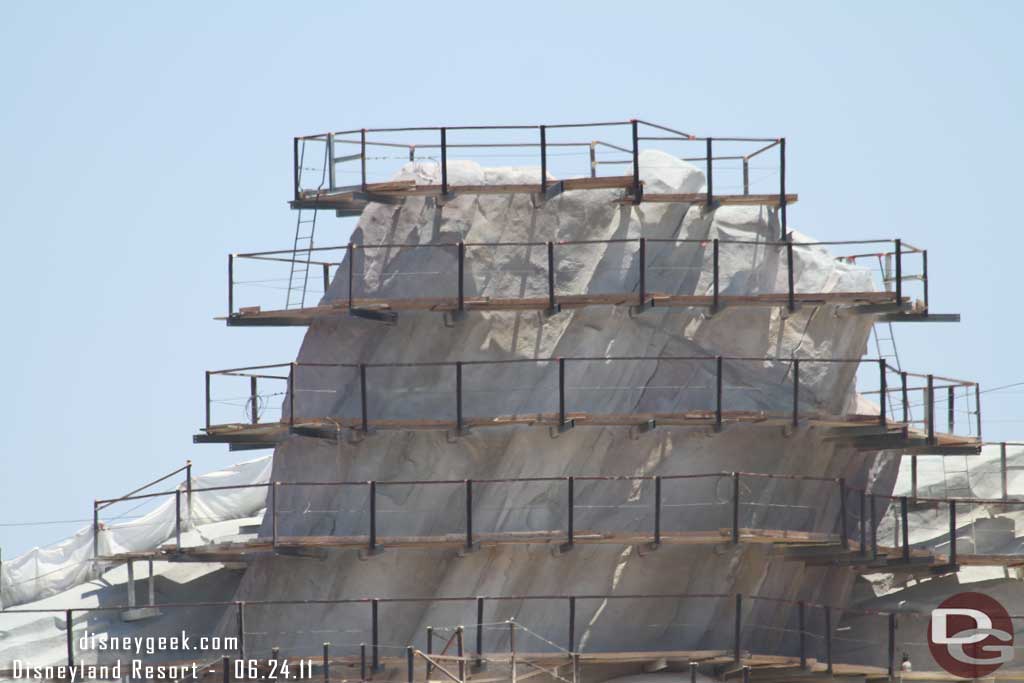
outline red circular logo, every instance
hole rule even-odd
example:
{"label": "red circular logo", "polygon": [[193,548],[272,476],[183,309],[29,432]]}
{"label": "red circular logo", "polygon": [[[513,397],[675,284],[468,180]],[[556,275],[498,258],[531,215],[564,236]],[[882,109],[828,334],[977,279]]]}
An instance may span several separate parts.
{"label": "red circular logo", "polygon": [[1014,629],[1009,613],[999,602],[984,593],[966,592],[952,596],[944,601],[932,612],[928,632],[929,649],[935,661],[949,673],[962,678],[979,678],[988,676],[1013,658]]}

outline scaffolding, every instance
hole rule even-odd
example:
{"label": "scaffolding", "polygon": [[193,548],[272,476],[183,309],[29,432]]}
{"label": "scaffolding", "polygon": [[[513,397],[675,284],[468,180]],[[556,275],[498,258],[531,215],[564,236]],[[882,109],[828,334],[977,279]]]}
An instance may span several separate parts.
{"label": "scaffolding", "polygon": [[[707,427],[716,433],[733,424],[764,428],[813,426],[833,430],[834,438],[864,450],[900,449],[909,452],[956,455],[979,453],[981,441],[980,389],[976,382],[897,370],[881,359],[845,358],[799,358],[665,355],[537,358],[395,363],[326,363],[292,362],[205,372],[205,426],[193,439],[195,443],[226,443],[244,447],[271,446],[294,434],[336,441],[348,433],[359,439],[381,430],[442,430],[457,438],[476,428],[543,427],[557,435],[578,427],[619,427],[648,432],[660,427]],[[851,366],[874,374],[876,388],[860,392],[878,398],[878,413],[842,414],[823,409],[801,381],[801,366]],[[645,386],[593,385],[588,370],[608,365],[685,369],[690,381],[645,390]],[[484,402],[491,395],[488,373],[515,366],[533,382],[520,390],[529,394],[517,403],[517,412],[501,413]],[[279,419],[268,421],[250,410],[247,422],[217,422],[214,407],[266,406],[272,396],[283,396]],[[574,411],[570,399],[596,390],[632,406],[625,412]],[[755,407],[749,397],[751,391],[788,397],[789,409],[766,410]],[[969,420],[957,422],[951,408],[944,426],[936,419],[944,402],[953,402],[961,398],[969,402]],[[409,402],[399,413],[386,397],[397,388],[418,390],[427,401]],[[243,381],[250,395],[220,398],[213,380]],[[329,393],[343,407],[326,412],[309,404]],[[732,385],[726,380],[744,369],[754,378]],[[924,405],[923,418],[914,420],[910,413],[911,405]],[[899,404],[899,419],[890,421],[887,404]],[[416,375],[430,369],[430,382],[418,387]],[[447,372],[447,380],[438,385],[437,374]]]}
{"label": "scaffolding", "polygon": [[[317,319],[346,315],[395,323],[400,312],[430,311],[456,317],[472,311],[537,312],[547,315],[590,306],[628,306],[635,314],[650,308],[696,307],[714,314],[725,308],[759,306],[786,308],[791,312],[803,306],[839,305],[843,315],[871,315],[884,325],[899,322],[957,322],[960,315],[930,312],[928,297],[927,251],[905,244],[901,239],[811,242],[717,239],[640,238],[624,239],[548,241],[464,242],[365,245],[353,243],[337,246],[231,254],[228,259],[228,314],[224,319],[230,326],[305,326]],[[800,255],[831,247],[855,251],[869,247],[891,248],[874,256],[894,261],[897,275],[879,274],[875,289],[860,291],[808,291],[797,288],[794,262]],[[627,266],[613,266],[624,285],[620,291],[576,291],[558,281],[557,264],[598,248],[634,248],[635,256]],[[284,276],[274,266],[290,266],[288,289],[297,259],[301,268],[320,270],[322,302],[317,305],[266,309],[257,301],[235,306],[240,293],[266,301],[262,293],[275,291],[284,285]],[[772,264],[784,275],[774,291],[740,295],[723,292],[732,278],[740,274],[736,268],[720,267],[720,262],[731,256],[741,260]],[[430,252],[444,260],[429,271],[403,272],[387,263],[390,256]],[[418,292],[416,297],[369,292],[363,283],[368,277],[399,281]],[[497,279],[515,282],[520,296],[494,296],[478,291]],[[865,253],[834,257],[843,264],[859,264]],[[513,262],[506,267],[492,265],[498,255]],[[345,286],[329,293],[335,278]],[[903,283],[920,283],[914,292]]]}
{"label": "scaffolding", "polygon": [[[399,674],[407,681],[492,682],[542,676],[565,683],[578,682],[588,671],[606,676],[639,670],[681,672],[695,681],[698,673],[724,679],[735,678],[833,680],[833,676],[860,676],[868,680],[895,680],[900,652],[922,661],[927,657],[927,642],[914,634],[930,616],[923,612],[856,609],[812,601],[797,601],[765,595],[737,593],[621,593],[363,597],[346,599],[221,601],[154,604],[163,614],[185,609],[216,608],[234,625],[234,635],[220,639],[220,653],[200,659],[172,659],[161,664],[183,667],[193,664],[213,680],[229,681],[273,671],[286,659],[324,681],[392,680]],[[334,643],[285,632],[264,633],[249,624],[259,610],[346,608],[351,616],[340,635],[343,641]],[[428,603],[443,605],[466,619],[428,627],[405,642],[387,641],[380,633],[389,625],[402,624],[405,609]],[[67,609],[55,608],[8,610],[13,613],[54,614],[58,621],[63,617],[68,667],[81,662],[76,640],[91,618],[104,612],[124,610],[125,605]],[[597,615],[642,610],[652,613],[641,633],[622,631],[611,618],[594,620]],[[666,615],[695,613],[713,614],[717,624],[699,646],[686,645],[706,623],[679,621]],[[518,612],[539,605],[546,605],[552,618],[543,624],[526,627]],[[613,647],[590,647],[586,634],[600,626],[611,631]],[[835,633],[840,615],[857,616],[866,622],[860,629]],[[750,646],[751,638],[767,635],[777,642],[776,652],[761,652]],[[949,680],[943,672],[916,671],[913,680]],[[1024,669],[1003,669],[999,680],[1024,681]],[[237,675],[235,660],[255,669]],[[650,639],[657,647],[636,647],[638,639]],[[845,662],[835,655],[840,645],[848,649]],[[279,647],[273,637],[291,640],[291,647]],[[113,663],[125,657],[113,652],[104,662]],[[1008,631],[1023,617],[1011,615]]]}
{"label": "scaffolding", "polygon": [[[980,389],[976,382],[905,371],[892,341],[891,322],[959,322],[959,315],[930,312],[927,251],[896,239],[797,243],[788,228],[787,210],[799,197],[787,191],[785,137],[703,137],[644,120],[546,125],[362,128],[294,138],[292,208],[298,211],[292,249],[229,255],[226,323],[232,326],[305,326],[323,318],[353,318],[396,325],[402,312],[437,312],[453,324],[469,312],[534,312],[546,317],[589,306],[624,306],[635,316],[656,308],[699,308],[713,316],[724,308],[834,306],[837,314],[866,316],[888,327],[892,353],[878,346],[878,358],[687,356],[563,357],[404,363],[284,363],[205,372],[205,421],[195,443],[226,443],[235,450],[267,448],[294,437],[359,442],[380,431],[444,431],[454,440],[484,428],[544,428],[553,438],[587,426],[623,428],[636,440],[662,429],[700,429],[710,436],[731,428],[818,429],[853,452],[887,450],[955,456],[978,454],[983,443]],[[1004,449],[1001,498],[916,496],[895,496],[848,484],[847,479],[757,472],[396,481],[291,481],[195,488],[189,465],[128,494],[93,503],[93,559],[98,566],[128,563],[129,604],[91,608],[3,610],[7,613],[63,613],[68,665],[76,664],[75,628],[99,610],[136,610],[134,562],[150,565],[149,617],[177,609],[216,608],[236,612],[236,646],[200,663],[204,678],[238,679],[236,662],[270,652],[260,674],[284,656],[319,657],[313,668],[324,681],[363,681],[404,670],[407,681],[492,682],[536,678],[578,683],[584,669],[634,673],[638,666],[743,680],[854,675],[869,680],[894,679],[897,653],[923,646],[907,640],[898,624],[922,615],[876,611],[739,593],[657,593],[381,597],[156,603],[152,588],[152,562],[240,562],[273,555],[322,559],[330,552],[358,550],[370,558],[385,549],[472,553],[487,547],[548,544],[562,554],[589,543],[634,546],[646,554],[671,546],[768,546],[784,560],[870,572],[946,575],[966,565],[1024,567],[1024,549],[1012,533],[982,545],[974,533],[966,546],[961,530],[986,514],[1011,520],[1024,502],[1008,495]],[[778,240],[632,238],[607,240],[314,245],[319,211],[358,217],[369,205],[424,201],[440,209],[461,195],[524,194],[543,204],[567,192],[591,192],[617,208],[660,202],[711,212],[722,206],[763,206],[778,215]],[[266,490],[269,534],[227,543],[182,544],[182,532],[194,494],[246,487]],[[174,541],[149,551],[100,555],[101,512],[116,504],[175,497]],[[245,623],[252,610],[343,606],[363,611],[345,627],[346,643],[306,642],[283,650]],[[462,497],[462,527],[447,533],[413,534],[401,527],[424,512],[382,511],[378,491],[390,487],[445,488]],[[794,262],[804,251],[829,249],[850,268],[877,259],[875,288],[849,292],[802,291]],[[435,603],[464,609],[476,636],[471,650],[458,620],[427,628],[425,640],[383,643],[380,635],[384,608]],[[559,281],[557,264],[586,250],[614,245],[633,255],[613,291],[578,291]],[[801,369],[814,364],[866,370],[878,411],[844,412],[817,396]],[[500,487],[547,486],[559,491],[538,523],[511,530],[482,514],[480,502]],[[685,366],[687,382],[653,387],[590,385],[586,370],[600,363]],[[663,193],[645,185],[645,173],[658,171],[654,145],[703,168],[705,187],[699,192]],[[656,623],[637,633],[622,633],[603,608],[646,609],[653,603],[685,614],[695,600],[716,624]],[[731,273],[721,259],[743,249],[774,265],[773,290],[739,296],[728,291]],[[533,166],[521,182],[500,185],[464,181],[465,164],[448,159],[454,151],[466,160],[516,157]],[[508,409],[488,407],[479,373],[512,366],[533,381],[518,390],[536,394]],[[861,661],[836,661],[837,621],[840,612],[876,621],[857,641]],[[517,258],[497,275],[517,279],[521,296],[490,296],[477,280],[502,250],[515,250]],[[572,399],[593,391],[624,395],[662,391],[673,399],[622,400],[623,410],[575,410]],[[302,488],[350,489],[357,506],[343,510],[296,507]],[[296,514],[341,517],[353,533],[319,536],[289,534]],[[433,250],[442,264],[428,273],[389,273],[389,252]],[[382,396],[428,368],[435,380],[399,415]],[[503,612],[522,604],[566,610],[557,634]],[[414,298],[364,286],[369,273],[409,276]],[[284,290],[283,305],[260,299],[236,305],[242,287]],[[185,470],[186,486],[173,491],[141,492]],[[603,648],[588,648],[589,630],[610,628]],[[747,644],[764,636],[774,652],[753,652]],[[331,393],[341,408],[321,409],[315,398]],[[816,504],[799,503],[799,487],[814,488]],[[225,398],[213,384],[220,381],[242,383]],[[642,493],[629,497],[599,489],[624,485]],[[708,515],[699,529],[690,524],[698,507]],[[431,182],[409,180],[409,163]],[[1003,671],[1005,680],[1024,680],[1024,671]],[[729,383],[741,369],[754,381]],[[241,268],[280,268],[249,276]],[[590,615],[582,638],[578,612]],[[764,408],[744,395],[765,396]]]}

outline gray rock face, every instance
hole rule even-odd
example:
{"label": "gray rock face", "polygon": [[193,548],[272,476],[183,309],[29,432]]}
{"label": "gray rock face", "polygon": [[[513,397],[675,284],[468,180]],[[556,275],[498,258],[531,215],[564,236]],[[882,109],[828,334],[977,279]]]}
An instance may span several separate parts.
{"label": "gray rock face", "polygon": [[[851,574],[784,561],[767,544],[664,546],[654,552],[618,545],[582,545],[563,555],[544,545],[487,548],[467,554],[449,550],[390,550],[368,559],[353,551],[331,553],[326,560],[274,557],[252,563],[236,596],[239,600],[419,596],[423,602],[382,605],[380,642],[392,648],[423,642],[424,628],[474,624],[476,604],[432,600],[444,596],[694,593],[744,593],[842,604],[852,586]],[[439,313],[402,313],[396,327],[347,317],[312,324],[297,358],[300,362],[414,362],[586,356],[772,356],[780,361],[725,363],[726,409],[786,411],[792,402],[788,357],[861,357],[871,324],[864,316],[838,317],[832,307],[725,309],[713,317],[698,309],[652,309],[635,316],[622,306],[577,309],[546,317],[535,312],[470,313],[465,320],[446,327]],[[851,486],[890,485],[895,473],[871,456],[842,449],[814,429],[782,430],[736,425],[716,434],[702,428],[662,428],[639,435],[626,428],[580,427],[554,438],[545,427],[487,428],[454,440],[439,432],[380,432],[356,444],[292,437],[275,452],[273,478],[280,481],[466,479],[703,473],[741,471],[846,477]],[[670,204],[618,205],[616,190],[566,192],[545,202],[531,195],[461,195],[440,205],[431,198],[410,198],[396,205],[370,204],[352,239],[364,245],[646,238],[748,240],[762,243],[722,250],[722,293],[785,292],[785,253],[762,242],[777,239],[779,228],[774,210],[733,206],[712,211]],[[586,651],[729,647],[734,603],[730,600],[579,600],[575,644]],[[629,412],[713,408],[714,365],[703,361],[599,361],[569,363],[566,382],[569,411]],[[316,654],[321,643],[369,643],[368,605],[252,608],[246,614],[252,654],[277,646],[288,652]],[[395,247],[357,250],[356,295],[391,297],[454,296],[455,249]],[[558,410],[552,363],[473,367],[464,376],[467,417]],[[480,484],[474,490],[474,526],[480,532],[564,529],[567,511],[564,482]],[[834,484],[745,481],[742,525],[834,531],[838,507]],[[461,484],[447,486],[383,485],[377,489],[379,535],[461,534],[465,515]],[[281,535],[346,535],[367,533],[366,487],[284,487],[278,498]],[[450,368],[370,369],[370,411],[375,417],[452,419],[454,380]],[[556,280],[561,293],[637,291],[637,243],[629,242],[556,249]],[[614,531],[650,529],[653,488],[650,482],[576,481],[576,529]],[[469,256],[465,295],[545,296],[547,257],[544,247],[512,246]],[[728,478],[665,482],[664,530],[718,530],[731,524]],[[711,289],[709,244],[658,245],[648,251],[648,291],[705,294]],[[296,415],[356,417],[360,411],[358,378],[353,370],[303,368],[297,376]],[[868,274],[833,260],[821,246],[795,248],[796,291],[871,290]],[[566,646],[566,599],[487,601],[483,621],[493,623],[512,617],[539,635]],[[854,366],[808,363],[801,366],[801,397],[807,408],[841,413],[854,402]],[[782,631],[793,615],[770,602],[747,602],[746,648],[766,653],[791,646]],[[645,185],[662,192],[696,192],[704,186],[702,173],[671,156],[649,151],[642,161]],[[485,169],[469,162],[449,162],[449,183],[538,182],[537,169]],[[399,177],[437,183],[436,164],[409,164]],[[347,298],[347,278],[339,277],[324,299]],[[499,647],[505,631],[486,631],[485,648]]]}

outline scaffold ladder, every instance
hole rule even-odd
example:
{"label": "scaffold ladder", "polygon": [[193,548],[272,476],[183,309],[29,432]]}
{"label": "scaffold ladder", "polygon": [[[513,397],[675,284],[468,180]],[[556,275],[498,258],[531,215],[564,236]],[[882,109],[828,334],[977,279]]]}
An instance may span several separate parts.
{"label": "scaffold ladder", "polygon": [[[890,321],[880,322],[876,321],[872,329],[872,336],[876,349],[877,357],[882,359],[891,364],[897,371],[902,372],[898,349],[896,343],[893,325]],[[878,254],[878,261],[879,268],[886,291],[891,291],[894,278],[892,271],[892,254]],[[890,419],[896,421],[898,401],[887,401]],[[910,416],[912,420],[912,411]]]}
{"label": "scaffold ladder", "polygon": [[[303,308],[307,291],[310,266],[313,250],[318,211],[316,201],[311,209],[302,208],[298,210],[286,300],[285,308]],[[302,140],[299,159],[300,172],[319,171],[321,175],[315,198],[319,199],[327,178],[328,156],[331,147],[326,144],[322,168],[304,168],[305,147],[308,141]]]}
{"label": "scaffold ladder", "polygon": [[[969,462],[967,456],[947,456],[941,458],[943,467],[943,478],[946,498],[968,498],[972,497],[972,489],[970,483]],[[950,477],[962,477],[962,482],[955,485],[951,485]],[[960,466],[953,467],[953,460]]]}

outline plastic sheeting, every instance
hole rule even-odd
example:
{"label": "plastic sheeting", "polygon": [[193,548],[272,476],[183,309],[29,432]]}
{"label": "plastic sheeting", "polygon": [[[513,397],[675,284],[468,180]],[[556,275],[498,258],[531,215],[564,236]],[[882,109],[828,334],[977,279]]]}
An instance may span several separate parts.
{"label": "plastic sheeting", "polygon": [[[95,577],[98,571],[92,560],[94,552],[93,529],[91,525],[81,529],[68,539],[43,548],[36,548],[12,560],[4,562],[0,574],[0,606],[5,608],[30,602],[53,595]],[[271,475],[272,455],[243,462],[225,469],[192,477],[191,505],[185,493],[180,496],[182,528],[188,529],[198,525],[250,516],[265,507],[266,491],[264,487],[207,491],[199,489],[267,483]],[[175,535],[175,496],[168,496],[166,500],[140,518],[118,524],[100,525],[98,554],[105,555],[154,549]],[[177,488],[185,492],[185,483]]]}

